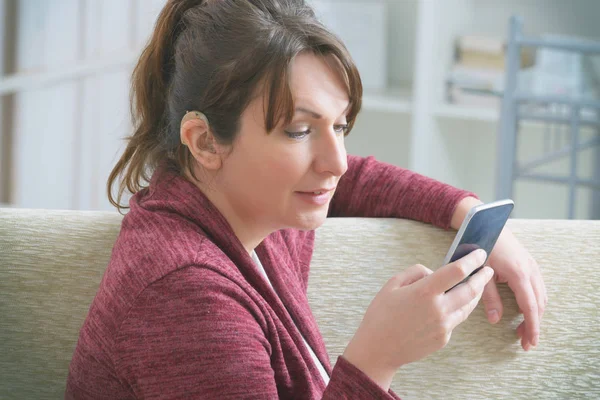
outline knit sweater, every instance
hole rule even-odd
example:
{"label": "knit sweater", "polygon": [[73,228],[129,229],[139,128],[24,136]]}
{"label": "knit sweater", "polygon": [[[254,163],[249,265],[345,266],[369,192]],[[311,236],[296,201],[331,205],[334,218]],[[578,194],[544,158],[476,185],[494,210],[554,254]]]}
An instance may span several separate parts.
{"label": "knit sweater", "polygon": [[[307,298],[307,286],[315,232],[286,229],[272,232],[255,250],[271,280],[273,288],[265,281],[225,218],[197,187],[170,168],[163,167],[156,170],[148,187],[133,195],[112,253],[111,259],[81,330],[70,366],[65,399],[126,399],[149,398],[174,399],[399,399],[391,390],[387,392],[341,356],[332,366]],[[367,158],[348,156],[348,172],[340,180],[329,209],[328,217],[394,217],[415,219],[447,229],[456,206],[463,197],[474,195],[404,169]],[[303,335],[332,379],[326,387],[303,341]]]}

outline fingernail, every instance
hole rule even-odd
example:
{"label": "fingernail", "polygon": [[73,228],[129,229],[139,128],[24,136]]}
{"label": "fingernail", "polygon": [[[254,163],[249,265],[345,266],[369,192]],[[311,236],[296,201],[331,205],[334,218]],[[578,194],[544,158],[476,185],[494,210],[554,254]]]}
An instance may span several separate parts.
{"label": "fingernail", "polygon": [[482,264],[484,263],[487,256],[487,253],[482,249],[478,249],[476,252],[476,258],[478,262],[478,263]]}
{"label": "fingernail", "polygon": [[488,318],[490,321],[490,322],[494,324],[498,322],[499,318],[499,317],[498,313],[496,309],[493,309],[488,311]]}

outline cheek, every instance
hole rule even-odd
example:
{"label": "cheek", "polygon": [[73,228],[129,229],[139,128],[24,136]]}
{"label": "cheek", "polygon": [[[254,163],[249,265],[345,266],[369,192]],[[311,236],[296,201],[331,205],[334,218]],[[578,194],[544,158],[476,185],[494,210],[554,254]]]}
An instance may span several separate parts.
{"label": "cheek", "polygon": [[267,202],[276,197],[280,199],[284,194],[300,189],[301,180],[310,166],[310,160],[305,159],[304,154],[299,147],[290,149],[280,147],[275,149],[255,148],[242,157],[239,153],[226,161],[224,166],[227,179],[227,185],[234,196],[239,196],[256,199],[255,195]]}
{"label": "cheek", "polygon": [[306,173],[306,166],[304,161],[293,154],[294,153],[284,151],[277,154],[271,154],[264,157],[264,161],[262,164],[262,174],[264,178],[269,180],[269,186],[276,190],[295,188],[298,186],[299,182]]}

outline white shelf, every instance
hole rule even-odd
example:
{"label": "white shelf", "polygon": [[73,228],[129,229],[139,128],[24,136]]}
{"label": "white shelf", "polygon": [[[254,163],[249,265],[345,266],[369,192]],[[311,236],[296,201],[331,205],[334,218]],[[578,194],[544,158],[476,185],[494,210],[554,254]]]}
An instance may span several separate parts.
{"label": "white shelf", "polygon": [[140,54],[130,51],[107,55],[101,58],[81,61],[66,65],[60,68],[56,67],[50,70],[28,71],[13,74],[6,77],[0,78],[0,95],[7,95],[35,89],[65,81],[72,81],[77,79],[121,69],[124,68],[132,68]]}
{"label": "white shelf", "polygon": [[[397,87],[381,91],[366,90],[363,96],[363,110],[370,111],[402,113],[413,113],[413,102],[411,90],[408,88],[401,88]],[[499,110],[494,108],[453,104],[447,103],[440,103],[434,110],[435,117],[468,121],[478,121],[496,123],[499,119]]]}
{"label": "white shelf", "polygon": [[363,95],[363,109],[370,111],[390,112],[399,113],[411,113],[413,105],[412,102],[412,94],[410,88],[404,87],[393,87],[382,91],[366,90]]}
{"label": "white shelf", "polygon": [[496,123],[499,119],[499,109],[486,107],[471,106],[443,103],[436,107],[434,113],[436,117],[451,119],[455,119],[467,121],[476,121]]}

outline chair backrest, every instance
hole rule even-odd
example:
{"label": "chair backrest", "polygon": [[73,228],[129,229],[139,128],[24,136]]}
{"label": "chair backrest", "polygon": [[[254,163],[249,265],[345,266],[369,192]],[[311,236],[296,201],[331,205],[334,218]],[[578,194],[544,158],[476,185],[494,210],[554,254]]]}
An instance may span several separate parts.
{"label": "chair backrest", "polygon": [[[510,220],[509,225],[542,266],[550,298],[550,305],[543,321],[541,343],[538,349],[526,355],[519,347],[513,331],[520,319],[515,302],[506,288],[502,288],[506,308],[504,320],[495,326],[488,325],[480,308],[455,331],[448,347],[421,361],[404,367],[396,375],[393,388],[405,398],[562,398],[584,396],[600,398],[600,331],[597,311],[600,306],[600,221],[546,221]],[[112,246],[120,228],[121,215],[115,213],[36,210],[0,209],[0,355],[0,399],[62,398],[69,364],[79,331],[109,259]],[[442,260],[454,234],[415,221],[380,219],[330,219],[317,232],[317,239],[309,285],[309,298],[333,362],[341,353],[354,332],[370,300],[392,275],[415,263],[421,263],[434,269]]]}

